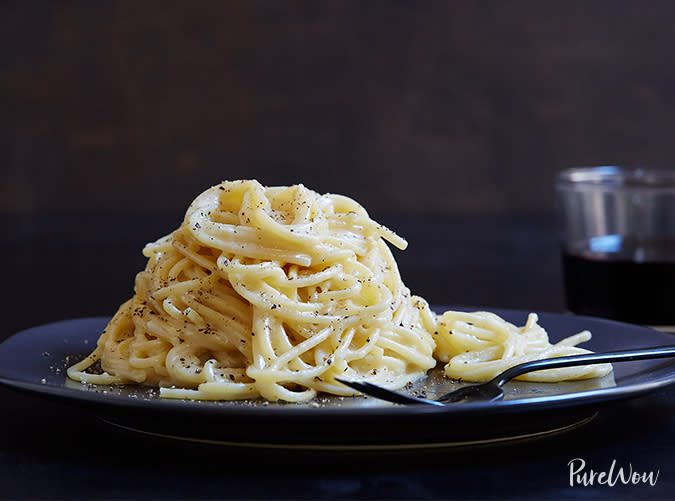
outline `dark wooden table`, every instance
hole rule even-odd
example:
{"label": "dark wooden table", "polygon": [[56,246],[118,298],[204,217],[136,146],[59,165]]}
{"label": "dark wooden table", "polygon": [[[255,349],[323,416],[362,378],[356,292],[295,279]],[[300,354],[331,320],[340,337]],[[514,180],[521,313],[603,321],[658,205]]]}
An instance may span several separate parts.
{"label": "dark wooden table", "polygon": [[[114,428],[71,406],[0,387],[0,498],[137,499],[144,498],[177,499],[212,498],[235,499],[440,499],[483,498],[508,499],[672,499],[675,495],[675,386],[652,394],[603,407],[593,422],[569,432],[537,440],[489,446],[421,452],[376,453],[269,452],[193,444],[143,436]],[[78,216],[63,215],[46,218],[24,217],[3,220],[10,231],[5,235],[1,253],[6,285],[3,289],[4,322],[0,340],[24,328],[62,319],[113,314],[118,304],[132,293],[133,276],[145,263],[140,251],[144,243],[171,230],[181,215]],[[539,311],[564,311],[554,220],[547,216],[477,217],[448,220],[384,217],[380,220],[409,239],[409,251],[396,254],[404,280],[415,291],[436,304],[518,308]],[[612,464],[642,472],[660,472],[655,485],[570,486],[568,463],[578,457],[596,471],[609,471]]]}

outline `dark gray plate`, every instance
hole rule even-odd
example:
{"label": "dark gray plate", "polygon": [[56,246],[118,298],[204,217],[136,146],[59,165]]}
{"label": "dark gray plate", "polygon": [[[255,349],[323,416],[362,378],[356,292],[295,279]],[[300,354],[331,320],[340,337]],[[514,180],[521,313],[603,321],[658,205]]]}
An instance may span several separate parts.
{"label": "dark gray plate", "polygon": [[[83,318],[44,325],[19,332],[0,344],[0,384],[43,397],[69,401],[112,424],[150,434],[197,441],[253,447],[276,447],[314,449],[391,449],[466,445],[535,437],[570,429],[590,420],[602,406],[615,400],[637,397],[675,382],[675,359],[615,363],[613,374],[604,378],[582,382],[552,383],[509,382],[505,399],[501,401],[452,404],[446,407],[426,406],[399,406],[371,398],[322,396],[311,402],[300,404],[271,403],[260,401],[228,402],[205,402],[160,399],[155,389],[139,386],[99,386],[76,383],[66,377],[65,368],[89,354],[109,318]],[[584,329],[593,331],[593,339],[584,346],[594,351],[606,351],[673,344],[674,335],[647,328],[595,318],[542,312],[539,319],[553,342]],[[441,376],[438,368],[407,391],[432,397],[458,386]],[[511,310],[491,310],[519,326],[525,322],[528,312]]]}

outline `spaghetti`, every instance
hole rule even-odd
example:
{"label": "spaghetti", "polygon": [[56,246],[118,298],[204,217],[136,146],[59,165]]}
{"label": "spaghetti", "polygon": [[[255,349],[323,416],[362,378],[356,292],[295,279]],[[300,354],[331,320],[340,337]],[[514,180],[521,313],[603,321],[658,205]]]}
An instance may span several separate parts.
{"label": "spaghetti", "polygon": [[[448,377],[482,381],[511,365],[530,359],[586,352],[574,345],[591,337],[586,331],[552,346],[533,314],[523,328],[517,328],[492,314],[451,312],[435,315],[423,299],[412,295],[403,283],[387,242],[403,250],[408,244],[393,232],[373,221],[362,206],[350,198],[333,194],[320,195],[300,185],[285,187],[265,187],[256,181],[223,182],[203,192],[190,206],[178,230],[146,246],[147,267],[136,276],[134,296],[121,306],[99,338],[96,349],[87,357],[67,370],[73,380],[97,384],[138,383],[159,386],[162,397],[223,400],[258,398],[296,402],[310,400],[319,392],[350,396],[352,390],[335,381],[335,377],[368,381],[394,389],[423,376],[440,360],[446,363],[445,372]],[[526,375],[522,379],[543,380],[595,377],[608,373],[611,365],[540,371]]]}

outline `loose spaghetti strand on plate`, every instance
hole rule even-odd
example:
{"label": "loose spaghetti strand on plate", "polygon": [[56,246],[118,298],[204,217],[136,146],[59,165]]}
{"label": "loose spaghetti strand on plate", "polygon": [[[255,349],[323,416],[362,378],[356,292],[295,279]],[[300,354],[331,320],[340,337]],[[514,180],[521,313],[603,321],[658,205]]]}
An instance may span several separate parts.
{"label": "loose spaghetti strand on plate", "polygon": [[[447,363],[444,370],[445,375],[451,378],[469,381],[486,381],[512,366],[532,360],[588,353],[590,352],[575,345],[590,340],[592,334],[586,330],[566,338],[555,344],[550,343],[547,333],[538,323],[538,316],[531,312],[525,325],[519,328],[490,312],[463,312],[447,311],[438,317],[436,328],[439,333],[437,349],[435,354],[438,359]],[[611,372],[611,364],[592,365],[534,371],[518,377],[518,379],[537,382],[554,382],[564,380],[584,379],[603,376]]]}

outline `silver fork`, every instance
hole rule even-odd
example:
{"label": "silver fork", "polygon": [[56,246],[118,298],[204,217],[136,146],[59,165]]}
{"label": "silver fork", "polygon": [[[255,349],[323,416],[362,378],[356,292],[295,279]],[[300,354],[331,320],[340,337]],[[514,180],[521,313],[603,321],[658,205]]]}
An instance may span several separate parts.
{"label": "silver fork", "polygon": [[435,400],[420,398],[393,391],[366,381],[349,381],[339,378],[334,378],[343,384],[364,394],[398,404],[423,404],[441,406],[454,402],[465,401],[492,401],[501,399],[505,395],[502,386],[513,378],[532,371],[583,365],[671,357],[675,357],[675,344],[661,347],[586,354],[544,359],[525,362],[507,369],[488,382],[469,386],[465,386],[443,395]]}

